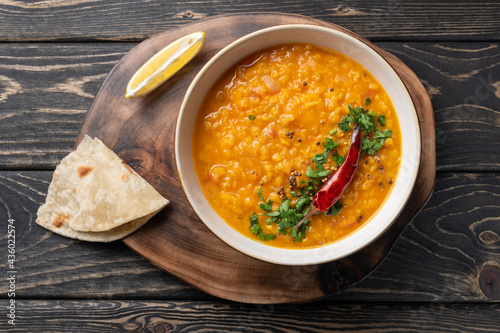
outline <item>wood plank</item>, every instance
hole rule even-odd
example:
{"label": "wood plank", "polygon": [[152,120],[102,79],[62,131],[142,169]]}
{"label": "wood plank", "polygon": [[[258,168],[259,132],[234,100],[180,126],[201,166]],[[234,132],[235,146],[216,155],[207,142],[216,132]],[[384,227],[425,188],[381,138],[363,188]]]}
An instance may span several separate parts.
{"label": "wood plank", "polygon": [[[430,96],[435,112],[437,169],[441,171],[477,171],[498,170],[500,159],[500,56],[499,43],[437,43],[433,44],[411,43],[390,43],[383,45],[385,49],[398,57],[413,70],[421,80]],[[471,162],[467,162],[465,158],[471,158]]]}
{"label": "wood plank", "polygon": [[[408,297],[412,300],[431,301],[435,300],[448,301],[500,300],[500,178],[498,173],[446,173],[438,172],[435,190],[429,201],[420,214],[416,216],[399,238],[390,254],[375,272],[355,288],[351,289],[349,297],[367,297],[371,300],[385,300],[404,299]],[[484,286],[487,279],[492,286]]]}
{"label": "wood plank", "polygon": [[[435,191],[427,205],[402,234],[392,251],[376,271],[358,285],[327,299],[334,302],[347,301],[433,301],[437,302],[470,301],[494,302],[500,300],[500,221],[500,173],[484,173],[468,174],[439,172]],[[35,224],[37,209],[43,202],[52,175],[51,171],[0,171],[0,228],[6,230],[7,218],[15,219],[17,243],[16,264],[19,281],[16,292],[17,298],[171,299],[213,299],[212,297],[196,290],[152,265],[119,242],[99,244],[76,241],[56,235]],[[5,250],[0,255],[0,268],[6,271],[7,254]],[[4,236],[0,240],[0,248],[6,248],[8,239]],[[298,278],[307,271],[294,271],[293,277]]]}
{"label": "wood plank", "polygon": [[76,136],[86,111],[103,80],[119,58],[136,44],[0,44],[0,88],[0,133],[0,166],[12,168],[54,168],[62,158],[73,149]]}
{"label": "wood plank", "polygon": [[295,332],[329,332],[333,331],[352,332],[407,332],[496,332],[500,324],[500,304],[479,304],[461,303],[457,304],[395,303],[358,303],[336,304],[320,302],[308,304],[271,306],[256,306],[216,301],[206,302],[178,301],[132,301],[86,300],[71,301],[55,300],[16,300],[16,325],[9,327],[9,332],[117,332],[192,332],[267,332],[272,331]]}
{"label": "wood plank", "polygon": [[[14,44],[0,44],[0,127],[0,169],[52,169],[72,150],[81,122],[94,95],[108,73],[121,56],[137,44],[132,43],[88,44]],[[496,75],[500,70],[500,43],[378,43],[377,45],[394,54],[405,62],[422,81],[431,97],[435,112],[437,149],[437,169],[443,171],[500,171],[500,78]]]}
{"label": "wood plank", "polygon": [[[129,298],[140,297],[157,298],[202,298],[206,296],[153,266],[119,241],[108,243],[97,243],[81,242],[51,233],[37,225],[35,221],[38,208],[44,202],[48,187],[52,177],[52,172],[0,172],[0,226],[7,231],[7,219],[13,219],[16,230],[16,258],[15,267],[19,281],[16,287],[16,297],[52,297],[99,298],[118,297]],[[6,272],[7,250],[0,254],[1,266]],[[0,247],[7,249],[7,232],[1,234]]]}
{"label": "wood plank", "polygon": [[285,12],[308,16],[340,25],[372,40],[500,40],[500,27],[498,21],[500,10],[500,2],[492,0],[484,0],[479,4],[472,0],[456,2],[451,0],[436,2],[428,0],[414,1],[387,0],[382,1],[357,0],[346,3],[335,1],[313,0],[306,2],[299,0],[272,1],[224,0],[196,2],[175,1],[161,2],[154,1],[146,2],[111,0],[104,1],[86,0],[29,2],[25,1],[0,0],[0,41],[48,41],[67,40],[90,41],[98,40],[131,41],[139,41],[165,30],[202,19],[224,14],[236,14],[250,11]]}

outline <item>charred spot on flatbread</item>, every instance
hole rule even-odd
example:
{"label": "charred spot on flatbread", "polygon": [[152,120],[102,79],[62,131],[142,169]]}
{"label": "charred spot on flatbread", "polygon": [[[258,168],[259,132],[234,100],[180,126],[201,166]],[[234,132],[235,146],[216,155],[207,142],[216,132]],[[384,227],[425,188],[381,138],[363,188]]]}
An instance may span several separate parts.
{"label": "charred spot on flatbread", "polygon": [[91,173],[94,168],[95,167],[89,166],[79,166],[77,169],[78,176],[81,178],[82,178],[86,176]]}
{"label": "charred spot on flatbread", "polygon": [[121,161],[121,162],[128,171],[133,175],[135,175],[135,173],[133,169],[126,163],[122,160]]}
{"label": "charred spot on flatbread", "polygon": [[53,223],[54,227],[59,228],[61,228],[66,220],[70,217],[66,215],[57,215],[53,221]]}

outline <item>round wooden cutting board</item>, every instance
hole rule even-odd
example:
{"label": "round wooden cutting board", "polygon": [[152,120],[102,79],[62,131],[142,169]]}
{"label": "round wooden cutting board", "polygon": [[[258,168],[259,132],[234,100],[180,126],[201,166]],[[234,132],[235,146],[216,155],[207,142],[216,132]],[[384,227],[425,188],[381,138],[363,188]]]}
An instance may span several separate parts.
{"label": "round wooden cutting board", "polygon": [[[159,191],[162,195],[170,200],[170,204],[138,231],[122,241],[131,248],[159,267],[207,293],[230,300],[249,303],[279,303],[312,301],[340,291],[359,282],[373,271],[384,259],[399,235],[426,202],[433,190],[435,178],[435,137],[433,112],[429,97],[416,75],[397,58],[351,32],[333,24],[307,17],[287,14],[248,13],[214,17],[164,32],[139,44],[121,59],[106,78],[87,112],[77,139],[77,145],[85,134],[99,138]],[[372,46],[395,68],[407,86],[417,109],[421,128],[422,146],[421,164],[415,188],[409,201],[401,215],[386,232],[368,247],[343,259],[325,264],[309,266],[281,266],[260,261],[249,257],[231,248],[208,230],[191,208],[181,187],[176,168],[174,152],[174,135],[177,116],[185,91],[198,71],[218,51],[238,38],[259,29],[282,24],[310,24],[324,26],[348,33]],[[133,74],[145,61],[162,48],[176,39],[196,31],[204,31],[207,36],[206,43],[199,55],[189,64],[165,84],[147,96],[132,100],[124,99],[126,85]]]}

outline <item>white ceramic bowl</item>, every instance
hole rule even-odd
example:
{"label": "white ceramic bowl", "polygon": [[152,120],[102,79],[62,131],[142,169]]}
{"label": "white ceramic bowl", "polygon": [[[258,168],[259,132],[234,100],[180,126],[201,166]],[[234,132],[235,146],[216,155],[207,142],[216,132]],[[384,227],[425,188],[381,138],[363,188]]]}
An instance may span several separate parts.
{"label": "white ceramic bowl", "polygon": [[[420,158],[420,130],[415,108],[407,89],[393,68],[376,52],[366,44],[344,33],[327,28],[309,25],[283,25],[260,30],[240,38],[217,53],[201,70],[191,84],[187,91],[179,113],[176,129],[175,144],[176,162],[181,182],[190,203],[197,214],[210,230],[230,246],[252,257],[276,264],[293,265],[305,265],[322,263],[338,259],[355,252],[369,244],[382,234],[399,215],[408,199],[414,185],[418,170]],[[306,42],[336,50],[354,59],[372,73],[387,91],[396,109],[402,130],[402,163],[392,191],[382,207],[365,225],[352,234],[336,242],[321,247],[310,249],[281,249],[262,244],[240,234],[223,221],[212,208],[204,196],[194,170],[191,150],[194,122],[201,103],[214,82],[229,68],[243,58],[263,48],[291,42]]]}

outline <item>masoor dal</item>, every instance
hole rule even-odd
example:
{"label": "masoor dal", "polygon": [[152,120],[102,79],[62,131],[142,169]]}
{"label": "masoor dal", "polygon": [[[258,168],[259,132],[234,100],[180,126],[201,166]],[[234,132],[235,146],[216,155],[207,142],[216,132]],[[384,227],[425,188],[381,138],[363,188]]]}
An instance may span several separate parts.
{"label": "masoor dal", "polygon": [[[338,154],[345,156],[349,149],[352,129],[345,133],[340,130],[330,135],[331,130],[337,129],[342,117],[349,114],[348,105],[365,107],[387,117],[385,129],[392,129],[392,138],[388,139],[376,155],[362,155],[354,179],[340,199],[343,209],[335,216],[321,214],[313,216],[305,237],[301,242],[295,241],[288,235],[278,234],[276,239],[263,242],[268,245],[284,248],[311,248],[339,240],[367,223],[387,197],[398,172],[401,153],[401,133],[395,110],[389,97],[377,80],[358,63],[343,54],[308,44],[285,44],[259,52],[242,61],[228,71],[216,82],[207,95],[199,111],[195,125],[192,150],[195,170],[205,196],[215,211],[233,228],[242,234],[257,241],[262,241],[250,232],[249,216],[256,212],[264,233],[277,233],[277,224],[266,225],[264,213],[259,207],[260,200],[257,194],[259,189],[266,200],[272,200],[274,211],[283,203],[279,193],[282,186],[293,207],[297,199],[292,193],[289,177],[293,175],[299,188],[302,180],[309,180],[305,175],[308,166],[314,167],[311,158],[325,150],[320,143],[328,137],[339,143]],[[329,158],[325,168],[336,168],[336,163]],[[366,106],[366,98],[372,102]]]}

